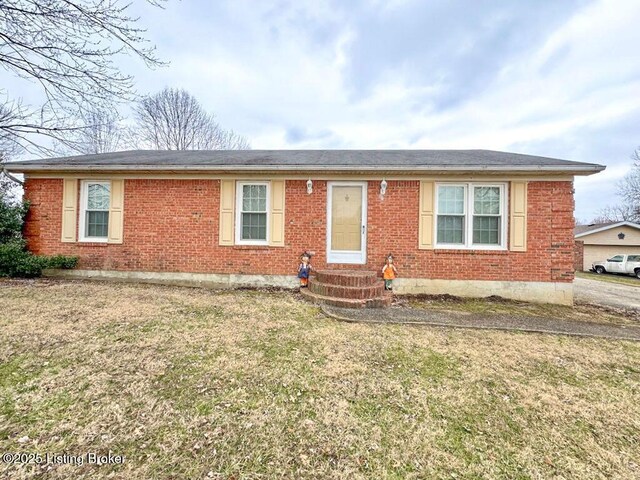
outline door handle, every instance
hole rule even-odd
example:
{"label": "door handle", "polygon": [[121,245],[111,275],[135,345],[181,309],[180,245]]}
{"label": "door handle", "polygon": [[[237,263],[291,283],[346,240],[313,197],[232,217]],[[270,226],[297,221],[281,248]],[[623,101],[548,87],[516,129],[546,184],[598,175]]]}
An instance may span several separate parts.
{"label": "door handle", "polygon": [[365,225],[362,225],[362,234],[365,234],[365,227],[366,229]]}

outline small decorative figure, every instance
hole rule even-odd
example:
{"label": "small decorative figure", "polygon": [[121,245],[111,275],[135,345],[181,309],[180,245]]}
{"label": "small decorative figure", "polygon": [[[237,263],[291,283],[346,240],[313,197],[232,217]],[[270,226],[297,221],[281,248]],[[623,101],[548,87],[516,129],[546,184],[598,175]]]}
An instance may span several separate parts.
{"label": "small decorative figure", "polygon": [[311,254],[305,251],[301,256],[301,262],[298,268],[298,278],[300,278],[300,288],[306,288],[308,285],[308,281],[310,273],[312,269],[310,262]]}
{"label": "small decorative figure", "polygon": [[394,264],[394,259],[392,254],[389,254],[386,259],[386,262],[382,269],[383,276],[385,284],[385,290],[392,290],[392,283],[395,278],[398,272]]}

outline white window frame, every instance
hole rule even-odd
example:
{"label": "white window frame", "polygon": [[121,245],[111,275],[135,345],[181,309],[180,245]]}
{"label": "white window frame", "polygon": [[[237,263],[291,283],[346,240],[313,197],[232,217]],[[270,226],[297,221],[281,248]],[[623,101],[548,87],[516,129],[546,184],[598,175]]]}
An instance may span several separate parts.
{"label": "white window frame", "polygon": [[[238,181],[236,184],[236,198],[235,239],[235,244],[240,245],[258,245],[262,246],[269,245],[270,231],[270,181]],[[257,185],[266,186],[266,240],[243,240],[241,237],[242,230],[241,226],[242,212],[242,202],[243,186],[248,185]]]}
{"label": "white window frame", "polygon": [[[475,250],[507,250],[507,245],[508,202],[506,194],[507,192],[506,183],[464,182],[437,182],[436,187],[435,199],[434,232],[435,248],[442,249]],[[473,189],[476,187],[496,187],[500,189],[500,194],[501,198],[500,203],[500,238],[501,242],[499,245],[473,244]],[[441,186],[453,186],[464,187],[464,193],[465,197],[464,206],[464,244],[450,244],[438,242],[439,190]]]}
{"label": "white window frame", "polygon": [[112,194],[111,181],[107,180],[83,180],[81,183],[80,206],[79,233],[79,241],[83,242],[102,243],[108,243],[108,232],[106,237],[90,237],[86,236],[86,216],[88,197],[88,191],[89,185],[100,184],[109,186],[110,202],[110,209],[111,207],[111,196]]}

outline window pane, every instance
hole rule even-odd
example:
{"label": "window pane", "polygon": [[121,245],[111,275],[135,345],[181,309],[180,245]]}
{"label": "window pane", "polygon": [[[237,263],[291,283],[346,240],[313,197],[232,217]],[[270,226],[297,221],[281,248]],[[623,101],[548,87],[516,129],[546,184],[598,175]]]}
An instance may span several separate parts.
{"label": "window pane", "polygon": [[110,186],[107,184],[89,184],[88,187],[87,210],[109,210],[109,194]]}
{"label": "window pane", "polygon": [[86,211],[86,220],[85,237],[100,237],[104,238],[108,236],[108,219],[109,213],[106,211]]}
{"label": "window pane", "polygon": [[266,240],[266,213],[242,213],[241,218],[241,230],[242,240]]}
{"label": "window pane", "polygon": [[255,211],[266,212],[266,185],[257,185],[256,202],[256,206]]}
{"label": "window pane", "polygon": [[474,216],[473,221],[473,244],[500,245],[500,217],[478,217]]}
{"label": "window pane", "polygon": [[242,208],[242,212],[267,212],[266,197],[266,192],[267,188],[266,185],[243,185]]}
{"label": "window pane", "polygon": [[437,243],[456,244],[464,244],[464,216],[448,216],[438,215],[437,226]]}
{"label": "window pane", "polygon": [[464,193],[465,187],[461,186],[438,186],[438,213],[443,214],[464,214]]}
{"label": "window pane", "polygon": [[474,214],[487,215],[500,215],[500,187],[474,187]]}

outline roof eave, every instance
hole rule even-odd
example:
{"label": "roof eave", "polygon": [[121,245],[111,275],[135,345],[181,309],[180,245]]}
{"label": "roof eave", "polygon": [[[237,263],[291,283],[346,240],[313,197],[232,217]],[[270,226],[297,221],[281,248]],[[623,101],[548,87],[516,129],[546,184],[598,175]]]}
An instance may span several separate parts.
{"label": "roof eave", "polygon": [[593,234],[602,232],[608,230],[621,227],[626,226],[633,228],[640,229],[640,225],[633,222],[626,221],[623,221],[602,227],[577,234],[574,235],[574,238],[578,238]]}
{"label": "roof eave", "polygon": [[600,165],[574,165],[570,166],[558,165],[523,166],[511,165],[507,166],[493,165],[474,167],[462,165],[457,166],[445,165],[409,166],[386,165],[378,166],[359,166],[345,165],[339,166],[295,165],[241,165],[237,166],[223,165],[132,165],[122,164],[81,166],[77,165],[46,165],[6,164],[4,168],[8,171],[14,173],[35,173],[106,172],[191,172],[196,173],[219,172],[281,172],[337,172],[341,173],[350,172],[358,173],[363,172],[415,173],[413,172],[430,173],[452,172],[457,173],[501,173],[505,172],[522,173],[545,173],[579,175],[590,175],[602,171],[607,167]]}

